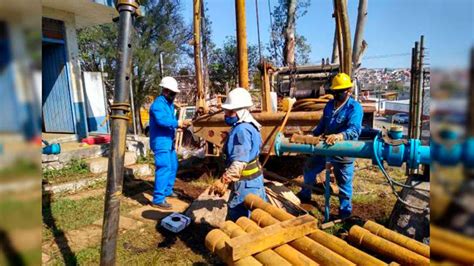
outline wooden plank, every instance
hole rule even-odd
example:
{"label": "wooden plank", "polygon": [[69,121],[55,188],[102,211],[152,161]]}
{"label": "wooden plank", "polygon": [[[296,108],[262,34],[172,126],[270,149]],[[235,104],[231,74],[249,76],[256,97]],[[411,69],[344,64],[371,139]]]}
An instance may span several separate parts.
{"label": "wooden plank", "polygon": [[282,245],[316,231],[317,227],[317,222],[315,218],[309,215],[304,215],[263,228],[261,231],[237,237],[232,239],[226,243],[226,248],[228,252],[232,257],[232,260],[235,261],[241,258],[255,254],[263,251],[272,248]]}

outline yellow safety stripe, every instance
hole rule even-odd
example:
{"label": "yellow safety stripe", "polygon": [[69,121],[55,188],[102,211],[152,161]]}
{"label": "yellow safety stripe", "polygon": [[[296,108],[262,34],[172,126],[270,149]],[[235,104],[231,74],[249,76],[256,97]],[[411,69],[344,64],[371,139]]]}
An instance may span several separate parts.
{"label": "yellow safety stripe", "polygon": [[242,172],[242,176],[248,176],[252,175],[256,173],[260,170],[259,167],[254,168],[249,170],[243,170]]}

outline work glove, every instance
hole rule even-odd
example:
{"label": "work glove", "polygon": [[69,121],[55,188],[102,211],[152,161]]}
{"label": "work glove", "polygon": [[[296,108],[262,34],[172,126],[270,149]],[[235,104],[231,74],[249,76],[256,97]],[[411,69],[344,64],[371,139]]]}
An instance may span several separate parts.
{"label": "work glove", "polygon": [[335,134],[327,135],[325,139],[325,143],[329,145],[334,145],[336,142],[344,140],[344,137],[342,133],[337,133],[339,134]]}
{"label": "work glove", "polygon": [[217,195],[220,197],[222,197],[226,192],[229,185],[231,181],[231,179],[227,178],[224,174],[220,179],[215,181],[211,186],[209,190],[209,195]]}

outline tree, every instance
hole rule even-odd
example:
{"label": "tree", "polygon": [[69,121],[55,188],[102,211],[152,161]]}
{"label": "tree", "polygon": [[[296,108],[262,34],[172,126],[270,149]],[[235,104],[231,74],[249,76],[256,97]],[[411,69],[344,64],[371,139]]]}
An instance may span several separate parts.
{"label": "tree", "polygon": [[[225,41],[222,47],[218,47],[213,49],[210,54],[209,71],[211,90],[215,93],[225,93],[225,83],[228,82],[230,87],[235,87],[238,82],[238,70],[237,47],[237,42],[235,37],[228,36]],[[258,48],[256,45],[248,45],[248,59],[250,80],[257,71],[257,65],[259,61]]]}
{"label": "tree", "polygon": [[[181,0],[143,0],[141,2],[145,15],[136,19],[135,26],[135,36],[132,46],[133,52],[132,63],[133,75],[132,84],[134,95],[134,103],[137,109],[141,106],[146,95],[157,95],[159,91],[158,85],[161,78],[158,70],[160,53],[163,52],[164,75],[174,75],[179,71],[178,61],[189,51],[188,43],[192,38],[191,27],[185,24],[181,11]],[[78,38],[81,61],[83,70],[90,71],[99,71],[101,62],[111,81],[106,83],[109,94],[113,89],[113,83],[115,72],[117,52],[118,24],[109,24],[84,29],[79,31]]]}
{"label": "tree", "polygon": [[[287,63],[285,50],[291,49],[291,42],[285,42],[285,40],[292,37],[291,29],[287,32],[288,21],[289,22],[290,26],[293,26],[294,34],[294,45],[295,57],[294,59],[296,64],[307,64],[309,61],[309,55],[311,51],[311,47],[308,45],[305,37],[296,33],[295,27],[297,19],[305,15],[310,4],[310,0],[279,0],[277,5],[274,7],[272,15],[273,19],[273,23],[271,26],[271,36],[270,45],[267,46],[267,50],[270,55],[270,59],[277,65],[288,65]],[[291,13],[294,9],[294,15],[290,16],[290,20],[294,19],[294,21],[289,21],[288,20],[288,14],[291,2],[296,2],[295,8],[291,7]],[[285,35],[290,37],[286,38],[285,39]]]}

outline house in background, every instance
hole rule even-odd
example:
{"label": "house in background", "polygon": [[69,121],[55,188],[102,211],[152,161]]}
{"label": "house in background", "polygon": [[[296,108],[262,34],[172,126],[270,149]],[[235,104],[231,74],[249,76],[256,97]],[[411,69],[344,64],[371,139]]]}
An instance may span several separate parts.
{"label": "house in background", "polygon": [[[86,27],[108,23],[111,23],[113,18],[118,16],[113,0],[42,0],[42,72],[43,76],[42,89],[42,131],[46,133],[69,136],[77,140],[84,138],[91,132],[104,132],[105,110],[105,102],[103,108],[104,112],[99,115],[87,113],[87,98],[96,99],[96,95],[89,95],[104,89],[100,86],[88,91],[89,96],[86,92],[84,78],[80,65],[77,37],[77,30]],[[103,90],[99,95],[103,95]]]}

